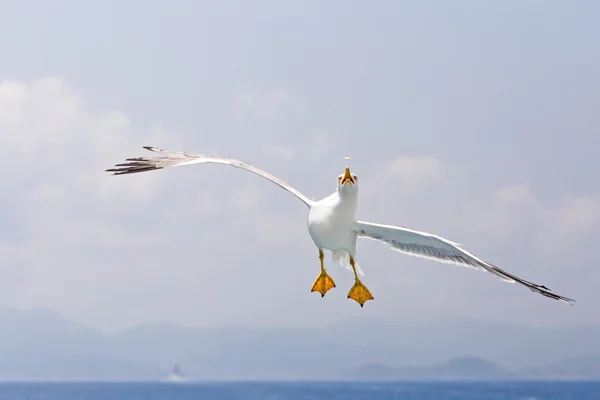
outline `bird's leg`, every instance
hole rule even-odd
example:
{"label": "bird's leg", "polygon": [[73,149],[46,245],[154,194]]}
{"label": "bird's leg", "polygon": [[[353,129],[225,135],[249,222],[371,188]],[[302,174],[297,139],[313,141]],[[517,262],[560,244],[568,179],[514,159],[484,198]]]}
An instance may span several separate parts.
{"label": "bird's leg", "polygon": [[321,267],[321,273],[317,278],[312,288],[311,293],[316,291],[320,293],[323,298],[326,292],[332,288],[336,287],[335,283],[331,277],[327,273],[324,267],[324,254],[323,250],[319,249],[319,256]]}
{"label": "bird's leg", "polygon": [[367,287],[363,284],[359,278],[356,270],[354,257],[350,256],[350,263],[352,267],[355,277],[355,283],[348,293],[348,297],[356,301],[363,307],[364,303],[369,300],[373,300],[374,298]]}

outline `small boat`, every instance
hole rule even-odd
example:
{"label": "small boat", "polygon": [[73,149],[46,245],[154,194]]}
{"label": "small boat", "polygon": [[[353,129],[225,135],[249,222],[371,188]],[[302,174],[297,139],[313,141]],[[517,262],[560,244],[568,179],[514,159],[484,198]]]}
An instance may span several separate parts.
{"label": "small boat", "polygon": [[170,375],[168,376],[167,381],[172,382],[182,382],[186,380],[183,376],[182,376],[180,367],[176,364],[173,368],[173,369]]}

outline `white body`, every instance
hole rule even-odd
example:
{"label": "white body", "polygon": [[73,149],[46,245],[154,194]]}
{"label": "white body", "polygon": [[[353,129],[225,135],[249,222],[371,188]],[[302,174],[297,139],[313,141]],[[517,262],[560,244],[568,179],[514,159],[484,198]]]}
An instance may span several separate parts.
{"label": "white body", "polygon": [[315,245],[320,249],[325,249],[335,252],[346,252],[354,258],[356,254],[356,241],[357,235],[353,228],[356,222],[356,215],[358,200],[356,193],[349,193],[345,195],[336,192],[310,206],[307,222],[308,230]]}

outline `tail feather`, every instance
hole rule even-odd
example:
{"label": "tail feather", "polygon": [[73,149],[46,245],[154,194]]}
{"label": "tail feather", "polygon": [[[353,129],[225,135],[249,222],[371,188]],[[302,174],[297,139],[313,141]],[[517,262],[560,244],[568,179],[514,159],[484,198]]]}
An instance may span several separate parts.
{"label": "tail feather", "polygon": [[[332,252],[332,258],[334,262],[338,262],[341,266],[349,270],[349,271],[353,271],[351,266],[350,263],[349,255],[348,253],[344,251],[345,252]],[[355,266],[358,275],[363,276],[365,275],[360,266],[357,260],[355,260]]]}

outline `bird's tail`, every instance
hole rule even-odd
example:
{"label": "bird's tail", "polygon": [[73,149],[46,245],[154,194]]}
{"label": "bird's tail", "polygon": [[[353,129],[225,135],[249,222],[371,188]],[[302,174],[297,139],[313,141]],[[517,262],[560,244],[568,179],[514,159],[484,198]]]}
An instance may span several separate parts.
{"label": "bird's tail", "polygon": [[[344,251],[339,251],[341,252],[332,252],[332,258],[334,262],[337,262],[342,266],[350,271],[353,271],[350,262],[350,257],[348,253]],[[358,275],[363,276],[365,275],[361,268],[360,268],[359,264],[357,260],[355,260],[355,267],[357,271]]]}

